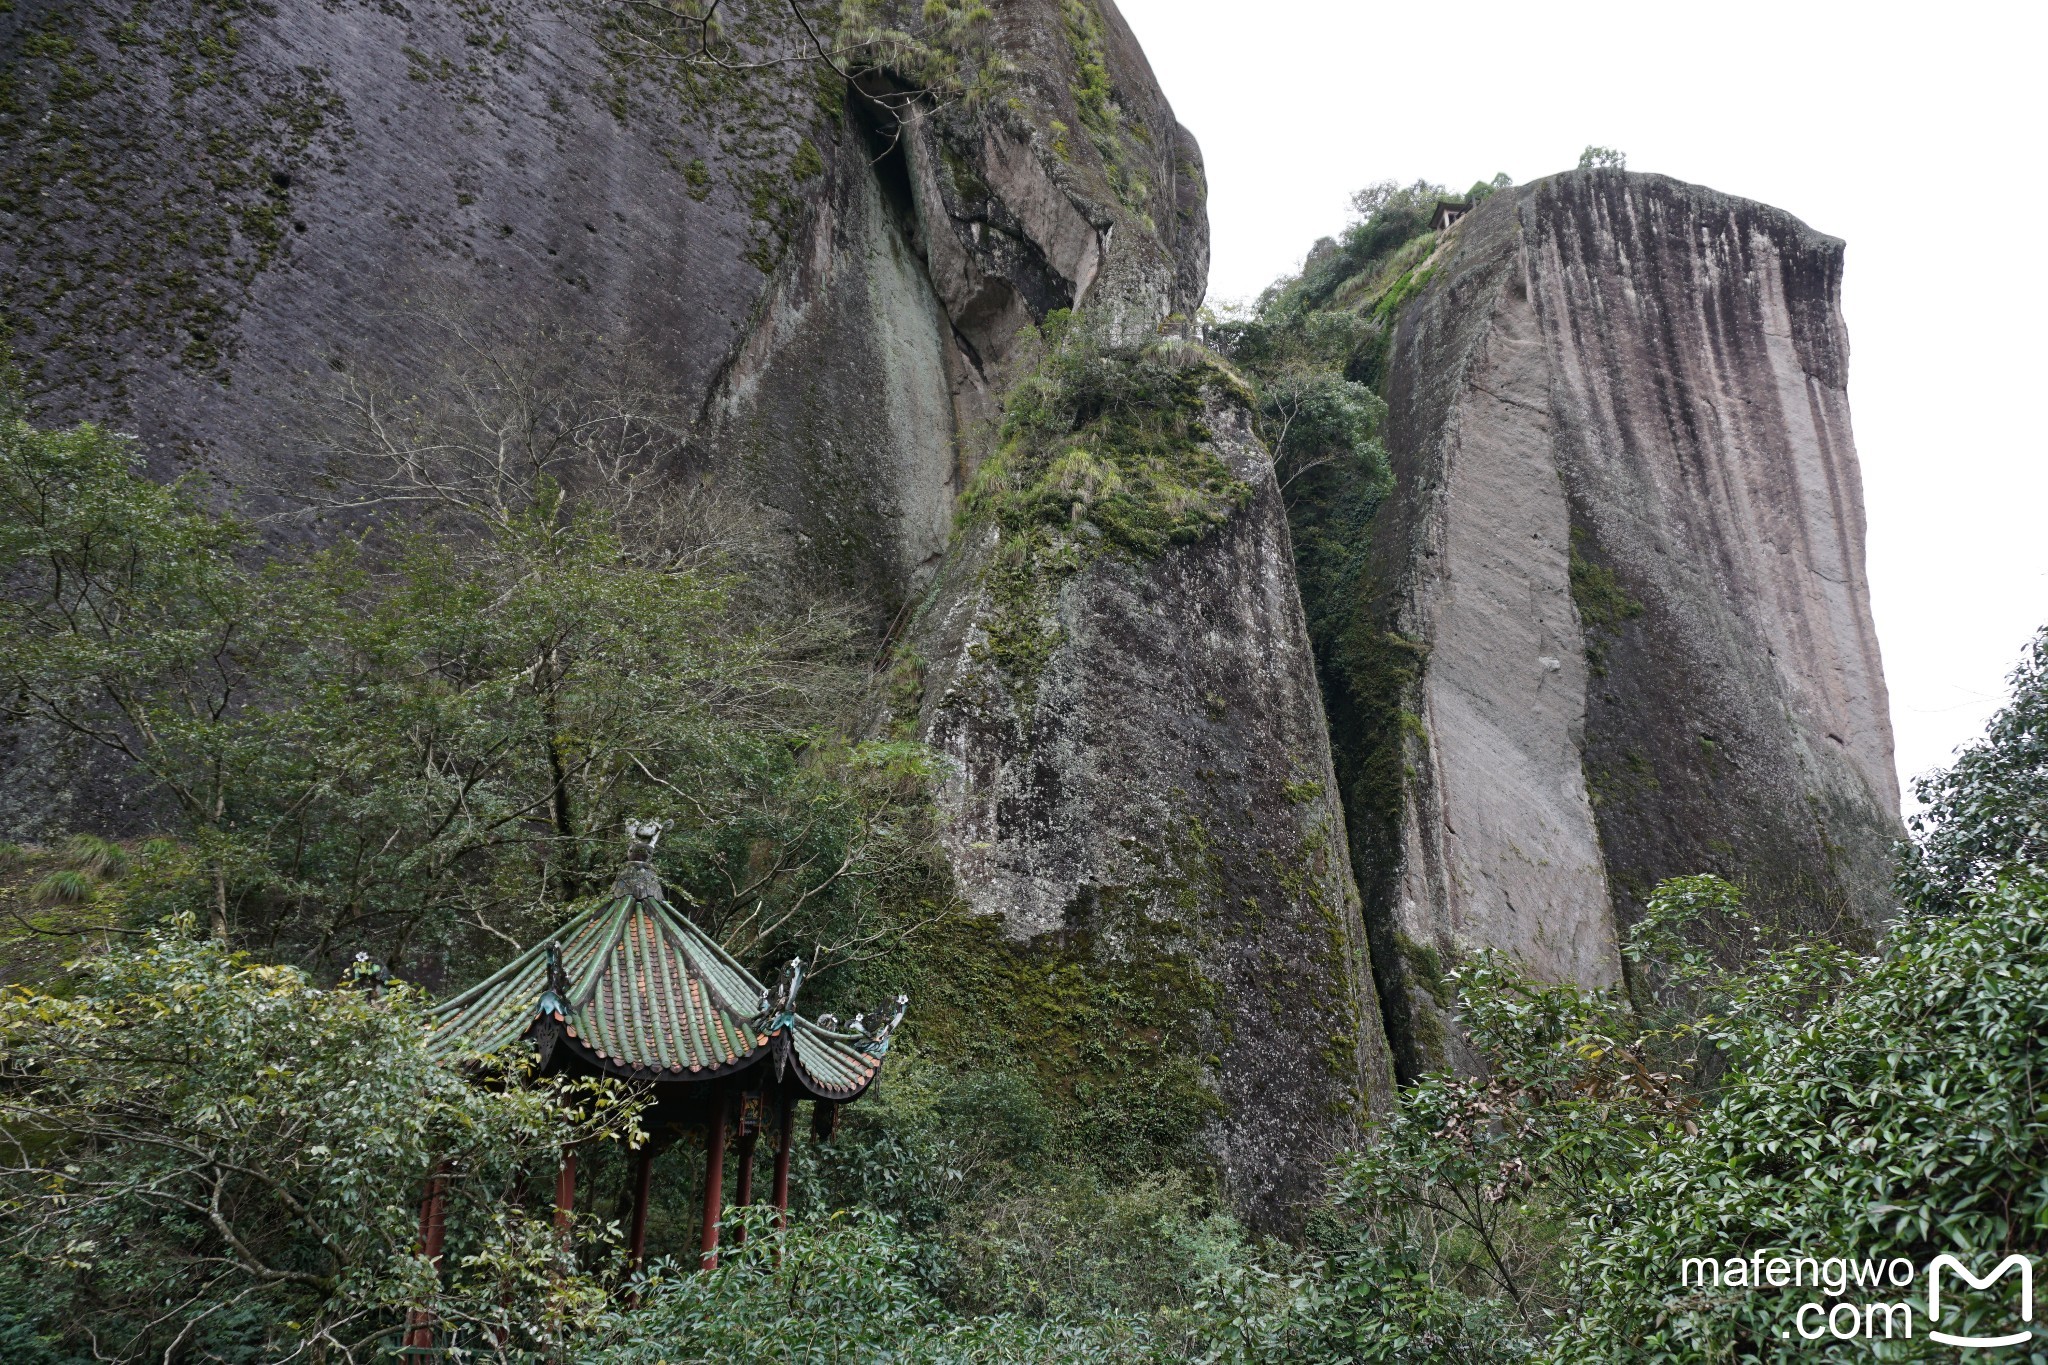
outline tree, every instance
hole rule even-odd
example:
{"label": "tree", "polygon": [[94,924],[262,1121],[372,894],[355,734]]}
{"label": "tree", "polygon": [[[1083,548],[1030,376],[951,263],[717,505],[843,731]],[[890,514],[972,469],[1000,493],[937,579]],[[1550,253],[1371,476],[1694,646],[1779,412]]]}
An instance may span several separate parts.
{"label": "tree", "polygon": [[1984,737],[1963,751],[1948,769],[1920,778],[1914,785],[1924,808],[1909,819],[1910,840],[1902,846],[1898,894],[1910,905],[1927,911],[1956,909],[1971,894],[1990,890],[2002,875],[2019,868],[2038,874],[2048,868],[2048,628],[2036,634],[2011,678],[2012,700],[1992,718]]}
{"label": "tree", "polygon": [[[582,1329],[605,1302],[600,1282],[568,1261],[547,1215],[526,1212],[516,1197],[522,1171],[553,1171],[565,1145],[602,1138],[641,1139],[634,1102],[616,1082],[533,1082],[516,1056],[495,1068],[502,1083],[478,1085],[428,1054],[419,994],[401,985],[378,996],[348,987],[319,991],[296,969],[266,966],[173,926],[84,961],[63,996],[16,989],[0,999],[0,1222],[7,1229],[9,1302],[35,1304],[43,1333],[90,1349],[98,1359],[370,1359],[418,1305],[428,1305],[450,1332],[501,1332],[517,1350],[543,1349]],[[421,1189],[435,1171],[448,1189],[449,1248],[440,1277],[416,1250]],[[607,1230],[585,1226],[578,1238],[603,1245]]]}
{"label": "tree", "polygon": [[1259,433],[1274,458],[1275,473],[1283,493],[1306,474],[1341,461],[1355,466],[1374,482],[1384,476],[1385,456],[1376,439],[1386,404],[1369,387],[1346,377],[1354,360],[1374,343],[1374,331],[1368,319],[1350,311],[1270,311],[1257,317],[1224,320],[1210,328],[1211,337],[1253,384]]}
{"label": "tree", "polygon": [[[2035,1093],[2048,1057],[2048,882],[2028,871],[1967,895],[1952,914],[1907,916],[1875,956],[1856,960],[1834,949],[1825,990],[1801,989],[1805,1009],[1734,1009],[1709,1025],[1734,1061],[1711,1110],[1609,1182],[1607,1208],[1596,1210],[1566,1258],[1577,1302],[1552,1350],[1559,1361],[1808,1360],[1823,1349],[1791,1335],[1797,1305],[1820,1296],[1813,1287],[1678,1286],[1673,1273],[1684,1257],[1808,1256],[1907,1262],[1923,1275],[1933,1256],[1948,1252],[1983,1268],[2013,1251],[2037,1249],[2048,1226],[2048,1130]],[[2016,1315],[2003,1296],[1974,1296],[1939,1326],[1950,1332],[1996,1332]],[[1781,983],[1809,976],[1772,953],[1743,975],[1756,988],[1740,992],[1759,1004],[1782,1000]],[[1895,1358],[1929,1358],[1924,1281],[1875,1296],[1912,1302],[1920,1341],[1889,1346]],[[1835,1359],[1868,1359],[1867,1343],[1838,1343]]]}
{"label": "tree", "polygon": [[0,660],[0,714],[15,725],[37,721],[124,761],[160,795],[168,795],[184,828],[207,850],[215,934],[226,935],[233,853],[216,837],[244,776],[262,758],[248,735],[233,725],[259,672],[298,623],[267,577],[244,570],[239,559],[252,542],[249,527],[233,517],[206,514],[190,481],[162,487],[132,473],[138,462],[127,439],[89,423],[64,432],[43,432],[29,425],[9,375],[0,372],[0,583],[0,627],[12,644]]}
{"label": "tree", "polygon": [[1505,172],[1498,173],[1489,181],[1477,181],[1466,192],[1466,199],[1475,204],[1489,197],[1500,190],[1512,187],[1513,181]]}
{"label": "tree", "polygon": [[92,426],[42,433],[14,414],[0,433],[0,624],[17,643],[0,663],[10,717],[58,728],[118,759],[145,790],[170,796],[171,830],[195,857],[194,875],[134,909],[159,916],[202,898],[215,935],[331,965],[362,944],[436,971],[481,965],[559,921],[570,901],[603,890],[627,815],[673,819],[662,870],[712,931],[745,956],[822,943],[840,957],[868,950],[879,900],[924,866],[923,757],[914,746],[844,740],[867,676],[848,617],[825,606],[772,609],[741,570],[741,549],[708,531],[703,509],[648,476],[669,454],[661,424],[615,396],[566,393],[567,375],[480,352],[475,371],[390,403],[361,383],[349,389],[354,473],[328,507],[373,517],[355,537],[327,551],[266,556],[250,525],[203,505],[193,484],[159,486],[141,475],[127,440]]}
{"label": "tree", "polygon": [[1558,1251],[1570,1222],[1605,1200],[1608,1181],[1631,1170],[1698,1101],[1619,994],[1535,983],[1504,959],[1484,954],[1449,975],[1471,1048],[1484,1064],[1484,1075],[1430,1074],[1403,1093],[1397,1114],[1342,1168],[1337,1205],[1365,1222],[1366,1244],[1393,1261],[1428,1266],[1436,1288],[1505,1302],[1531,1336],[1542,1336],[1566,1298]]}
{"label": "tree", "polygon": [[1351,195],[1351,205],[1356,219],[1361,223],[1369,223],[1376,218],[1394,214],[1419,212],[1425,215],[1432,210],[1436,201],[1449,196],[1444,186],[1421,180],[1404,187],[1392,179],[1370,184]]}
{"label": "tree", "polygon": [[1588,145],[1581,153],[1577,166],[1578,170],[1599,169],[1623,170],[1626,166],[1626,157],[1624,153],[1610,148]]}

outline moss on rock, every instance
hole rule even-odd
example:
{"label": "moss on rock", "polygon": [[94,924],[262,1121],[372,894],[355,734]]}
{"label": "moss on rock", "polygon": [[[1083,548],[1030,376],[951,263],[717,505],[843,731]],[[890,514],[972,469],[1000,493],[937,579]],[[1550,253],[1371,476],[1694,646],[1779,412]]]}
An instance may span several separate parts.
{"label": "moss on rock", "polygon": [[1246,403],[1243,384],[1214,353],[1171,338],[1145,347],[1115,347],[1070,314],[1054,313],[1043,328],[1041,361],[1012,390],[1005,403],[995,451],[982,463],[962,505],[964,524],[994,524],[1001,537],[985,571],[984,660],[1000,671],[1022,709],[1027,711],[1037,676],[1062,641],[1055,606],[1060,585],[1104,554],[1146,559],[1207,534],[1247,501],[1252,491],[1216,454],[1204,418],[1205,405],[1219,392]]}
{"label": "moss on rock", "polygon": [[962,1069],[1031,1075],[1072,1150],[1086,1152],[1109,1174],[1168,1168],[1187,1170],[1213,1185],[1213,1170],[1201,1137],[1221,1110],[1204,1061],[1215,1049],[1213,1013],[1219,995],[1186,945],[1109,892],[1067,933],[1021,942],[1005,937],[999,921],[954,909],[922,928],[897,954],[863,973],[879,982],[901,982],[916,1002],[915,1038],[921,1051]]}
{"label": "moss on rock", "polygon": [[[123,373],[138,359],[160,357],[215,378],[225,377],[231,328],[248,285],[289,248],[294,184],[307,168],[338,157],[346,111],[320,71],[304,67],[289,78],[261,77],[244,58],[241,26],[253,13],[246,0],[186,0],[130,7],[95,4],[52,7],[27,15],[0,69],[0,222],[16,253],[0,340],[13,343],[33,389],[44,390],[66,379],[119,395]],[[158,97],[167,101],[169,119],[152,112]]]}

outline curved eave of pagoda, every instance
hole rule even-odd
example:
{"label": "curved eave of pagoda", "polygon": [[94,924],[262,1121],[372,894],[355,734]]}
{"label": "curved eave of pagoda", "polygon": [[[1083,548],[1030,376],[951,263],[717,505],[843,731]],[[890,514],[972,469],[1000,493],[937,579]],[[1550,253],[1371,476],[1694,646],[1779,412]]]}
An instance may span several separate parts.
{"label": "curved eave of pagoda", "polygon": [[[759,1046],[722,1065],[688,1067],[642,1063],[597,1052],[583,1039],[566,1031],[554,1044],[557,1054],[565,1051],[591,1070],[631,1082],[661,1086],[685,1086],[742,1076],[754,1069],[773,1069],[773,1044]],[[842,1104],[859,1098],[880,1074],[880,1059],[865,1068],[859,1084],[841,1086],[817,1075],[793,1056],[785,1072],[785,1082],[793,1082],[809,1098]],[[523,1037],[530,1040],[541,1022],[538,1017]]]}

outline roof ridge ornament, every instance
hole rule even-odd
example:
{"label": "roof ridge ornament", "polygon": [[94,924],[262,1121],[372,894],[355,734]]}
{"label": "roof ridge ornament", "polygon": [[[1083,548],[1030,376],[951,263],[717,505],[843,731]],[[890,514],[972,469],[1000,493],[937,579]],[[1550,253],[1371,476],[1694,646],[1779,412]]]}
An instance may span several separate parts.
{"label": "roof ridge ornament", "polygon": [[792,1031],[796,1018],[796,998],[805,974],[801,955],[793,957],[785,966],[773,991],[764,988],[760,1002],[759,1028],[770,1037],[777,1082],[782,1080],[793,1048]]}
{"label": "roof ridge ornament", "polygon": [[629,839],[628,861],[647,862],[657,845],[662,834],[672,827],[673,820],[639,820],[630,818],[623,823]]}
{"label": "roof ridge ornament", "polygon": [[627,819],[623,825],[628,838],[627,862],[617,878],[613,890],[615,896],[630,896],[645,900],[665,900],[662,884],[651,863],[652,855],[663,833],[672,827],[673,821]]}
{"label": "roof ridge ornament", "polygon": [[351,964],[344,979],[345,984],[362,991],[374,1000],[381,998],[382,990],[387,983],[385,967],[372,959],[368,952],[360,950],[355,953]]}
{"label": "roof ridge ornament", "polygon": [[[894,1002],[895,1006],[893,1015],[855,1045],[856,1050],[879,1059],[887,1054],[894,1033],[900,1025],[906,1013],[909,996],[899,993]],[[865,1015],[856,1016],[855,1028],[864,1032]]]}

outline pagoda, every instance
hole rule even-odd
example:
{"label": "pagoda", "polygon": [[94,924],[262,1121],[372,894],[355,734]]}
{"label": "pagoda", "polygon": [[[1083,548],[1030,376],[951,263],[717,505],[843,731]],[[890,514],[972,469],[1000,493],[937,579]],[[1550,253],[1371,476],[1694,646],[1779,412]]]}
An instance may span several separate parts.
{"label": "pagoda", "polygon": [[[726,1150],[731,1140],[739,1165],[735,1200],[751,1205],[754,1145],[765,1130],[775,1141],[772,1198],[779,1226],[786,1220],[794,1115],[800,1102],[811,1102],[813,1134],[822,1141],[836,1129],[839,1107],[858,1099],[875,1081],[908,1001],[900,994],[884,1018],[856,1017],[850,1030],[805,1017],[795,1008],[806,970],[800,957],[789,961],[772,991],[667,900],[650,858],[664,825],[629,821],[630,857],[611,894],[487,978],[429,1010],[431,1052],[454,1066],[524,1043],[535,1048],[540,1075],[613,1076],[652,1089],[642,1122],[651,1136],[640,1150],[632,1184],[630,1255],[636,1269],[644,1259],[651,1166],[659,1150],[684,1133],[701,1132],[706,1152],[700,1259],[706,1269],[717,1266]],[[441,1251],[442,1197],[435,1181],[422,1208],[422,1250],[436,1262]],[[556,1188],[557,1220],[566,1228],[575,1195],[576,1163],[574,1152],[565,1153]]]}

